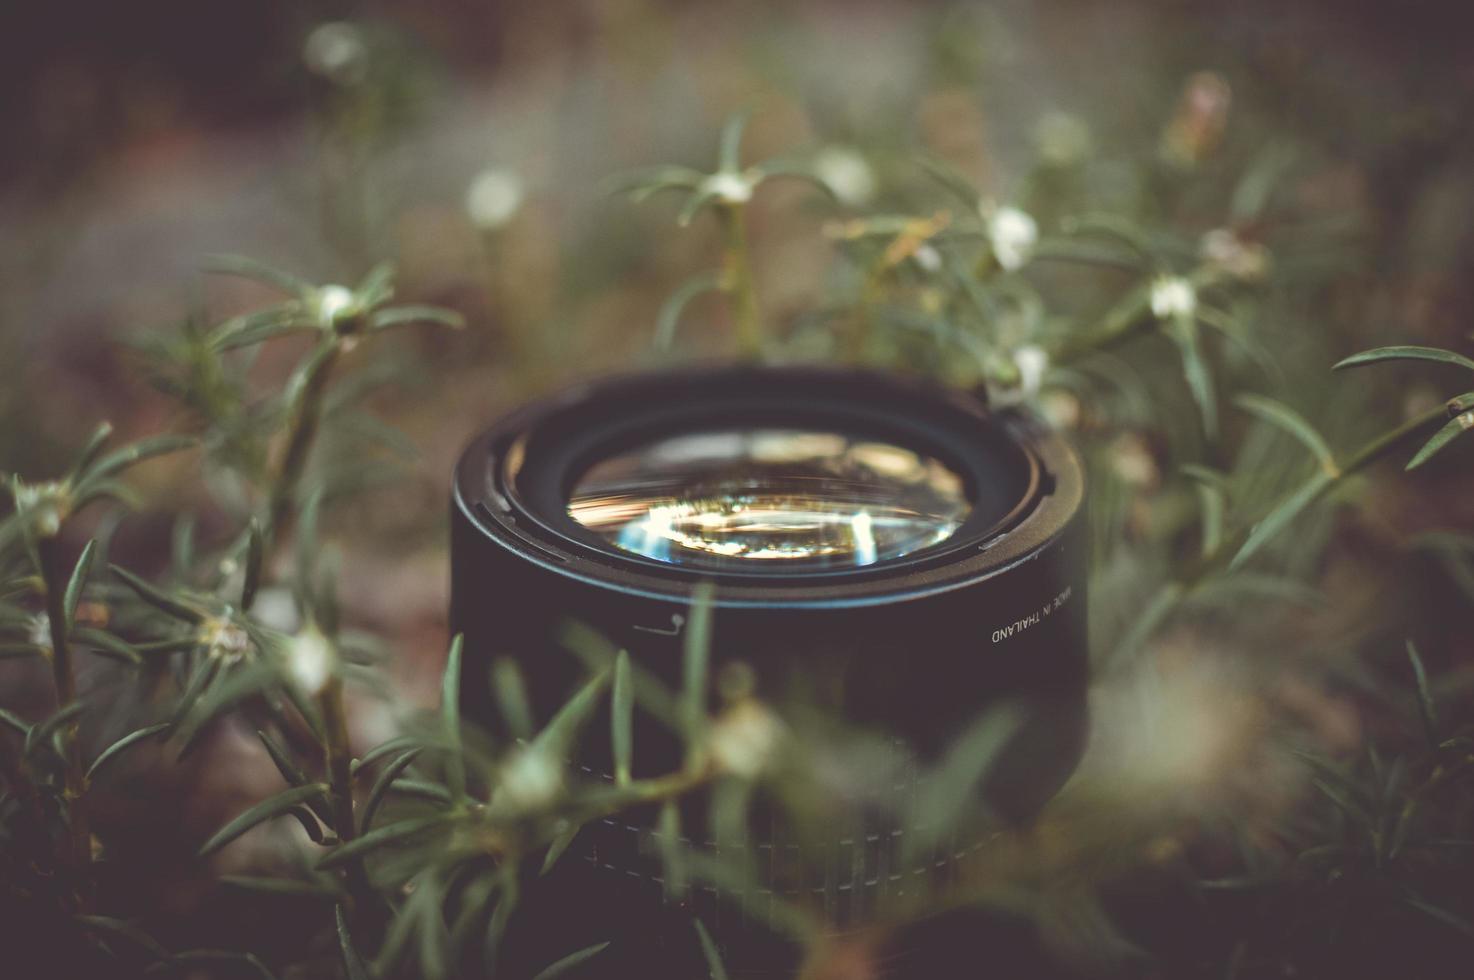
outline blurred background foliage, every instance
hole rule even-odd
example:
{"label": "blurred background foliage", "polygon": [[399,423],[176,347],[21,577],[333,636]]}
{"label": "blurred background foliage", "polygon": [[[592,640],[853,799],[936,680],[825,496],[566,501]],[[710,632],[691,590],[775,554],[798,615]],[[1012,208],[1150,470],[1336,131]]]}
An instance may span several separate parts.
{"label": "blurred background foliage", "polygon": [[[405,705],[436,703],[445,646],[445,479],[463,442],[498,412],[548,387],[615,368],[731,354],[741,324],[719,297],[689,290],[667,351],[654,345],[669,297],[724,261],[724,223],[704,213],[680,229],[676,197],[643,204],[612,192],[611,177],[658,163],[712,170],[724,121],[750,111],[741,160],[794,163],[833,193],[777,179],[743,201],[752,288],[779,356],[862,359],[1026,395],[1079,442],[1091,465],[1095,546],[1093,641],[1102,679],[1093,774],[1056,815],[1071,844],[999,856],[1112,892],[1110,928],[1092,901],[1052,906],[1043,920],[1058,962],[1168,976],[1315,975],[1319,966],[1433,973],[1470,933],[1470,788],[1440,775],[1464,746],[1423,747],[1458,738],[1474,688],[1468,620],[1474,588],[1470,454],[1450,450],[1407,478],[1394,466],[1354,473],[1333,490],[1349,506],[1306,511],[1236,579],[1163,602],[1218,507],[1238,529],[1318,472],[1311,454],[1232,396],[1246,390],[1273,396],[1346,451],[1462,391],[1456,369],[1403,363],[1332,376],[1330,365],[1363,348],[1406,342],[1467,351],[1474,310],[1474,84],[1466,48],[1471,16],[1441,3],[661,3],[62,3],[7,14],[0,98],[0,471],[64,473],[100,417],[129,437],[190,426],[227,434],[202,490],[193,460],[167,457],[129,475],[147,504],[112,536],[110,560],[164,577],[181,548],[176,514],[198,512],[190,536],[216,548],[236,542],[250,495],[230,479],[261,461],[244,394],[286,383],[310,344],[274,341],[235,376],[218,375],[197,341],[215,324],[278,300],[258,283],[197,275],[205,254],[263,256],[313,282],[357,282],[381,260],[398,267],[398,296],[459,310],[467,331],[399,331],[378,342],[386,370],[359,376],[342,404],[367,404],[403,436],[345,423],[322,446],[322,494],[367,490],[324,510],[322,532],[338,551],[342,621],[390,645],[393,698],[354,701],[353,739],[369,746],[397,732]],[[242,928],[193,854],[199,841],[277,786],[276,772],[248,732],[225,733],[174,773],[108,802],[113,838],[138,842],[152,858],[137,913],[190,941],[251,947],[290,914]],[[1087,357],[1065,357],[1084,324],[1105,323],[1133,289],[1164,323],[1186,302],[1174,284],[1207,268],[1229,285],[1202,296],[1206,356],[1166,330]],[[979,335],[938,333],[935,303],[974,302],[949,260],[992,255]],[[2,663],[6,704],[48,704],[46,674]],[[1425,850],[1399,864],[1386,838],[1411,806]],[[1422,653],[1436,725],[1421,717],[1407,639]],[[1123,825],[1141,834],[1118,853],[1081,830]],[[1193,381],[1193,359],[1206,357],[1215,392]],[[859,331],[867,309],[899,327]],[[225,869],[252,865],[237,847]]]}

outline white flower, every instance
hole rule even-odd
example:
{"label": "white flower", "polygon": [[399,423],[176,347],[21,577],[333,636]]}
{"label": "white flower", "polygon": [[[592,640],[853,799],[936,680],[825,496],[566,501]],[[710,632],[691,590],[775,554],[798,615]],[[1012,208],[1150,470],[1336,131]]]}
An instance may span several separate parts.
{"label": "white flower", "polygon": [[1049,356],[1044,349],[1036,345],[1026,345],[1015,351],[1013,357],[1020,376],[1020,387],[1024,398],[1031,398],[1038,393],[1044,376],[1049,366]]}
{"label": "white flower", "polygon": [[1195,287],[1186,279],[1179,276],[1161,276],[1153,284],[1150,296],[1150,305],[1152,313],[1160,319],[1169,319],[1181,316],[1190,316],[1196,311],[1197,297]]}
{"label": "white flower", "polygon": [[59,533],[63,518],[63,511],[69,509],[69,496],[66,487],[55,481],[26,485],[18,482],[15,491],[15,510],[23,515],[37,538],[53,538]]}
{"label": "white flower", "polygon": [[702,190],[727,204],[740,204],[751,200],[753,189],[752,183],[745,175],[722,171],[707,176],[702,183]]}
{"label": "white flower", "polygon": [[523,812],[544,807],[551,803],[563,789],[563,767],[543,750],[527,748],[516,751],[502,767],[496,794],[499,803],[505,803],[515,812]]}
{"label": "white flower", "polygon": [[300,690],[311,695],[317,694],[327,682],[331,674],[333,665],[333,651],[326,637],[312,625],[290,640],[286,653],[286,665],[288,674]]}
{"label": "white flower", "polygon": [[367,50],[361,31],[353,25],[340,22],[328,22],[311,31],[304,44],[303,59],[310,70],[339,84],[354,84],[362,79],[366,70]]}
{"label": "white flower", "polygon": [[1034,218],[1018,208],[1004,206],[984,213],[993,254],[1001,267],[1006,270],[1013,271],[1023,266],[1029,260],[1038,238],[1038,226]]}
{"label": "white flower", "polygon": [[465,199],[465,208],[472,222],[482,230],[491,231],[499,229],[507,225],[520,209],[525,197],[525,189],[521,179],[515,172],[489,167],[476,176],[468,187]]}
{"label": "white flower", "polygon": [[30,644],[47,651],[51,650],[50,620],[47,614],[43,612],[32,617],[28,638]]}
{"label": "white flower", "polygon": [[218,658],[228,664],[241,660],[250,649],[250,637],[242,627],[226,619],[215,619],[208,622],[202,632],[202,637],[210,656]]}
{"label": "white flower", "polygon": [[710,749],[714,760],[721,770],[748,779],[756,777],[768,766],[781,742],[784,732],[783,724],[770,710],[753,700],[744,700],[730,709],[717,720],[710,733]]}
{"label": "white flower", "polygon": [[355,307],[355,298],[352,291],[342,285],[326,285],[318,290],[316,296],[316,313],[319,324],[326,329],[332,327]]}
{"label": "white flower", "polygon": [[814,170],[819,179],[827,186],[841,203],[850,207],[860,207],[866,205],[874,198],[877,188],[877,182],[873,170],[862,155],[850,148],[838,146],[830,146],[821,151],[814,160]]}
{"label": "white flower", "polygon": [[929,243],[923,243],[918,245],[913,253],[912,258],[923,271],[930,273],[934,273],[940,270],[942,266],[942,257],[936,248]]}
{"label": "white flower", "polygon": [[990,376],[986,382],[989,403],[999,407],[1011,407],[1032,399],[1038,394],[1044,377],[1049,367],[1049,356],[1044,349],[1036,345],[1025,345],[1012,352],[1013,372],[1006,372],[1006,364],[992,363],[995,370],[987,372]]}

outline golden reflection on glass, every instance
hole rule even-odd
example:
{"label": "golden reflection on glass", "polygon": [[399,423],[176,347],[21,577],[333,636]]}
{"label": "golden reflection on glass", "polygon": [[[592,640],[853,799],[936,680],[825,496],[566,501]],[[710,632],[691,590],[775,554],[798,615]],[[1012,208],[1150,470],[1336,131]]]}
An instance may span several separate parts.
{"label": "golden reflection on glass", "polygon": [[637,447],[594,464],[575,485],[568,506],[569,516],[617,548],[658,561],[711,567],[824,568],[864,566],[908,555],[946,540],[957,530],[971,509],[961,476],[937,459],[897,445],[822,431],[779,429],[685,433]]}

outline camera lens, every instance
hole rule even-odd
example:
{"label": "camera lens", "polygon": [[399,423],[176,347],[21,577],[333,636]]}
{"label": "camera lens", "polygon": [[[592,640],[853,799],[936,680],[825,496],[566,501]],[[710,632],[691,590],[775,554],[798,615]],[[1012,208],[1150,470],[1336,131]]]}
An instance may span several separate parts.
{"label": "camera lens", "polygon": [[827,431],[765,428],[710,431],[667,436],[596,462],[574,485],[568,515],[615,547],[647,558],[717,571],[770,564],[784,572],[871,565],[924,550],[953,536],[970,509],[961,476],[937,459],[899,445]]}
{"label": "camera lens", "polygon": [[[1025,821],[1058,789],[1080,759],[1086,722],[1085,547],[1082,467],[1069,445],[1024,413],[991,411],[981,399],[884,374],[805,367],[731,367],[617,378],[576,388],[518,410],[473,440],[457,468],[452,503],[452,628],[464,635],[463,712],[505,736],[486,677],[497,658],[511,658],[521,667],[535,712],[549,719],[587,676],[587,665],[558,643],[562,625],[576,619],[625,650],[642,672],[678,689],[693,595],[710,589],[711,675],[741,664],[758,697],[777,710],[827,714],[903,745],[917,766],[879,809],[904,814],[924,772],[983,710],[1007,704],[1023,718],[979,789],[991,811]],[[592,823],[544,882],[549,933],[568,945],[627,936],[602,954],[607,975],[678,976],[659,928],[664,900],[649,813]],[[787,840],[781,820],[761,831],[769,890],[795,889],[840,931],[867,922],[901,891],[950,873],[965,844],[916,858],[901,847],[907,827],[874,825],[872,810],[836,815],[832,840]],[[693,896],[728,949],[728,966],[771,976],[776,956],[703,890]],[[663,723],[636,713],[634,776],[657,776],[682,768],[685,746]],[[607,723],[595,720],[573,763],[587,780],[613,779]],[[731,843],[696,836],[690,843],[715,855]],[[529,964],[557,957],[552,944],[526,953]],[[708,826],[697,799],[685,827]],[[535,946],[538,927],[519,934]]]}

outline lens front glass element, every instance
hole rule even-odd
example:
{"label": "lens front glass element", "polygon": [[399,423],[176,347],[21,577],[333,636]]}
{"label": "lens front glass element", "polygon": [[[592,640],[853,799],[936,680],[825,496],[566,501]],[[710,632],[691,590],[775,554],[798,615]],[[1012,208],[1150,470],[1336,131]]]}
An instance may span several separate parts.
{"label": "lens front glass element", "polygon": [[568,503],[568,515],[618,549],[658,561],[736,571],[814,570],[864,566],[908,555],[947,540],[972,510],[961,476],[938,459],[895,444],[823,431],[787,429],[748,429],[680,434],[645,444],[595,463],[575,484]]}

